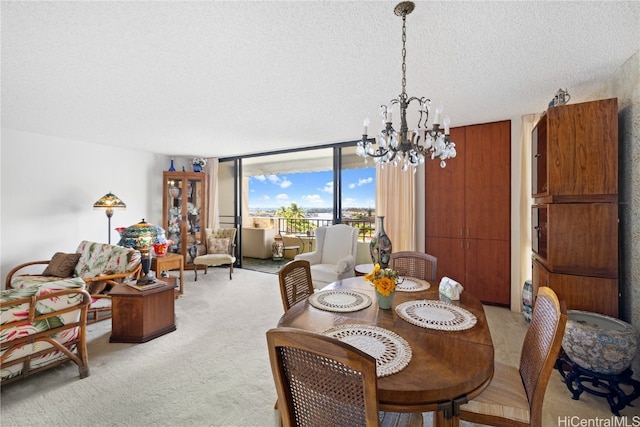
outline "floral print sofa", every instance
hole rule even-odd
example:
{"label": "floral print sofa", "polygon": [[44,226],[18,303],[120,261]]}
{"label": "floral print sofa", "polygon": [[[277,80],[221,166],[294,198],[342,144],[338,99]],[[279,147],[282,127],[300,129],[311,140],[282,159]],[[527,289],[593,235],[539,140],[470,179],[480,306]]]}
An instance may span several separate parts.
{"label": "floral print sofa", "polygon": [[[108,281],[121,281],[128,278],[137,278],[141,270],[141,253],[137,250],[131,248],[101,243],[81,241],[74,254],[56,253],[51,260],[27,262],[17,266],[8,273],[5,284],[6,289],[19,289],[41,284],[58,281],[65,278],[80,278],[87,286],[87,291],[92,295],[92,301],[88,311],[89,323],[110,318],[111,314],[110,299],[104,290],[109,286]],[[40,274],[20,274],[21,271],[33,268],[36,265],[47,265],[46,269]]]}
{"label": "floral print sofa", "polygon": [[86,325],[87,311],[91,298],[85,289],[86,283],[80,278],[70,278],[41,283],[17,289],[11,289],[0,292],[0,377],[2,385],[69,361],[73,362],[78,366],[80,378],[84,378],[89,375],[89,371],[86,344]]}

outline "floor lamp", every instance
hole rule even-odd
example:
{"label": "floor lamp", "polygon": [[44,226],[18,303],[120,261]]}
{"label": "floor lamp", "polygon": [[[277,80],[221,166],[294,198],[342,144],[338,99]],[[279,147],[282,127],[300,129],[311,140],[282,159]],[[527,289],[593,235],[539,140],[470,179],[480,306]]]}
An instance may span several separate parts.
{"label": "floor lamp", "polygon": [[109,192],[102,197],[93,205],[94,209],[106,208],[106,215],[108,219],[108,243],[111,244],[111,218],[113,215],[113,209],[125,209],[126,205],[116,196],[113,193]]}

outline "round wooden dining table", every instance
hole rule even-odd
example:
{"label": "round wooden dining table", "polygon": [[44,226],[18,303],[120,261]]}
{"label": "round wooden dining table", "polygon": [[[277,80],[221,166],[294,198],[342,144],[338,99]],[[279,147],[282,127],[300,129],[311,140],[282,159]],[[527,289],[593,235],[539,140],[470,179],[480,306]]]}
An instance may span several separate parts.
{"label": "round wooden dining table", "polygon": [[377,383],[380,410],[398,412],[426,412],[435,411],[434,426],[457,426],[459,422],[459,406],[481,393],[488,385],[493,377],[494,361],[494,349],[483,307],[479,300],[467,292],[463,292],[459,300],[450,302],[474,314],[477,320],[475,325],[465,330],[435,330],[412,324],[400,317],[395,310],[397,305],[407,301],[420,300],[437,300],[441,299],[437,284],[431,284],[429,289],[416,292],[395,292],[392,308],[384,310],[378,307],[373,287],[360,276],[336,281],[322,290],[355,290],[368,294],[373,301],[369,307],[354,312],[335,312],[319,309],[310,304],[308,298],[294,305],[281,317],[278,327],[292,327],[319,333],[340,325],[351,324],[361,324],[372,325],[389,330],[405,339],[411,348],[412,356],[408,365],[399,372],[378,378]]}

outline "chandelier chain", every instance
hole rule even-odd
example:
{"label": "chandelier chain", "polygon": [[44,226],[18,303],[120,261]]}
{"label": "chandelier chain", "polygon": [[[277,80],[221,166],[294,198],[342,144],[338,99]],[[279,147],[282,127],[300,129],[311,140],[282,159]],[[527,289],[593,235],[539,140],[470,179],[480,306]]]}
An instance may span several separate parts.
{"label": "chandelier chain", "polygon": [[403,13],[402,20],[403,18],[402,37],[402,93],[401,98],[406,98],[406,40],[406,14]]}

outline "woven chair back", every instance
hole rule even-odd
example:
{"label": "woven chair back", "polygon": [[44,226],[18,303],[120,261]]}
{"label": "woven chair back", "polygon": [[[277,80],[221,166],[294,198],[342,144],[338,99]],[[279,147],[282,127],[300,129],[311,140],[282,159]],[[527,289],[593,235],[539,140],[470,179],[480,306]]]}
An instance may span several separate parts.
{"label": "woven chair back", "polygon": [[437,257],[425,253],[410,251],[400,251],[391,254],[390,268],[396,271],[402,276],[406,276],[424,280],[434,283],[437,281]]}
{"label": "woven chair back", "polygon": [[377,394],[376,362],[373,357],[345,343],[333,338],[294,328],[278,328],[267,331],[267,337],[271,366],[278,394],[278,404],[284,426],[379,426]]}
{"label": "woven chair back", "polygon": [[542,407],[545,391],[561,346],[567,319],[566,313],[561,310],[560,304],[555,293],[551,288],[543,286],[539,288],[531,321],[524,339],[521,355],[519,371],[526,391],[530,406],[531,425],[541,425]]}
{"label": "woven chair back", "polygon": [[307,260],[295,260],[288,263],[278,272],[282,301],[285,312],[298,302],[306,298],[314,293],[314,289],[311,277],[310,264]]}

